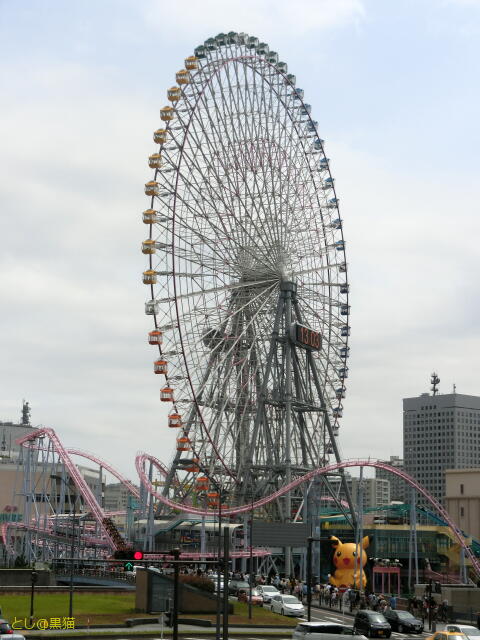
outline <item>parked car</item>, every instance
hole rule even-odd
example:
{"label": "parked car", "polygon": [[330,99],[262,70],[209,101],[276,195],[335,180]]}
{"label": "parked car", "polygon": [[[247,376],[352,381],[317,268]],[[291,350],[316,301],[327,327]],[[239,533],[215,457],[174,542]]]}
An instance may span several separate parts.
{"label": "parked car", "polygon": [[423,620],[416,618],[410,613],[406,611],[396,610],[390,610],[382,613],[393,630],[401,633],[405,632],[422,633],[424,628]]}
{"label": "parked car", "polygon": [[361,640],[365,637],[357,632],[355,634],[353,627],[337,623],[319,622],[300,622],[294,630],[292,636],[292,640],[338,640],[337,635],[346,635],[350,636],[355,635],[357,640]]}
{"label": "parked car", "polygon": [[391,634],[391,627],[384,616],[381,613],[370,610],[363,609],[356,612],[353,626],[354,630],[362,633],[369,638],[374,636],[389,638]]}
{"label": "parked car", "polygon": [[25,636],[13,630],[9,623],[6,619],[0,619],[0,640],[25,640]]}
{"label": "parked car", "polygon": [[[257,588],[253,588],[251,594],[251,601],[253,605],[263,606],[263,597],[260,593]],[[245,590],[241,588],[238,592],[238,601],[249,602],[250,598],[250,589]]]}
{"label": "parked car", "polygon": [[249,590],[250,586],[248,582],[240,580],[231,580],[228,584],[228,593],[232,595],[238,595],[238,591],[241,590],[245,590],[245,591]]}
{"label": "parked car", "polygon": [[279,594],[273,596],[270,603],[271,611],[285,615],[302,616],[306,613],[303,605],[295,596]]}
{"label": "parked car", "polygon": [[256,588],[262,596],[265,604],[271,603],[272,596],[276,595],[280,595],[279,590],[275,587],[271,585],[260,585]]}
{"label": "parked car", "polygon": [[455,632],[459,633],[463,633],[468,638],[475,638],[475,640],[478,640],[478,636],[480,636],[480,629],[470,625],[456,624],[446,624],[445,631]]}

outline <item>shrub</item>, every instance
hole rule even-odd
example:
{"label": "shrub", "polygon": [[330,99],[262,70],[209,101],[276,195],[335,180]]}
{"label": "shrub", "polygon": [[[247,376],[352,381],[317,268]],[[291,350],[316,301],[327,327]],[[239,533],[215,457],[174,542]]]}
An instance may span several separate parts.
{"label": "shrub", "polygon": [[208,578],[204,576],[200,576],[195,574],[179,574],[179,581],[185,584],[187,584],[208,592],[213,593],[215,588],[213,581]]}

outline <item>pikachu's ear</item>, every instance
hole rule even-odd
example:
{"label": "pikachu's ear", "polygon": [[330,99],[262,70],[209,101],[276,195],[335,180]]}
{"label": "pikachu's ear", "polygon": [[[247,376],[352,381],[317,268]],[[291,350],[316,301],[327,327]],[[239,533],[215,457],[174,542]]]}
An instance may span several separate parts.
{"label": "pikachu's ear", "polygon": [[370,542],[369,536],[365,536],[362,541],[362,548],[365,549],[369,546]]}
{"label": "pikachu's ear", "polygon": [[336,537],[334,536],[330,536],[330,540],[333,548],[337,548],[337,547],[342,545],[341,541]]}

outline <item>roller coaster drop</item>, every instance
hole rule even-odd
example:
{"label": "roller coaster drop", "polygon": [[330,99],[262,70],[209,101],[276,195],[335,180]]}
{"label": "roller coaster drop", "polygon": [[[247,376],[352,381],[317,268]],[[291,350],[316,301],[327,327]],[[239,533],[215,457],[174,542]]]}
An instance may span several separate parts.
{"label": "roller coaster drop", "polygon": [[[108,557],[114,552],[125,548],[126,542],[118,533],[111,520],[112,513],[105,512],[70,456],[80,456],[95,463],[115,476],[140,503],[139,512],[148,508],[147,502],[141,500],[142,493],[148,494],[166,506],[179,512],[204,516],[212,516],[212,511],[165,498],[149,478],[153,466],[164,476],[168,477],[168,469],[156,458],[144,453],[136,456],[136,466],[140,480],[140,490],[107,462],[94,455],[75,449],[65,448],[53,429],[44,428],[35,431],[19,440],[24,452],[22,464],[24,474],[23,487],[19,494],[23,499],[23,505],[19,505],[19,511],[24,514],[24,521],[4,523],[1,528],[1,535],[8,554],[12,560],[19,555],[24,555],[29,561],[40,560],[47,561],[61,557],[70,557],[73,542],[75,557]],[[480,577],[480,563],[467,544],[462,533],[439,502],[406,473],[383,462],[369,460],[347,460],[315,469],[269,495],[255,501],[223,510],[224,516],[234,516],[260,510],[270,503],[303,484],[311,482],[315,477],[333,473],[340,468],[369,467],[386,470],[400,477],[416,491],[428,500],[435,511],[448,525],[470,561],[475,574]],[[84,525],[73,538],[69,533],[72,505],[69,506],[70,515],[59,512],[59,505],[65,505],[67,498],[63,492],[56,496],[41,492],[40,487],[46,487],[50,479],[57,478],[55,471],[62,471],[62,478],[70,478],[74,494],[82,496],[84,507],[81,516],[84,520]],[[182,557],[193,560],[213,555],[186,552],[182,552]],[[268,555],[269,551],[264,549],[254,549],[253,554],[257,556]],[[233,555],[239,557],[250,555],[250,551],[246,550]],[[60,486],[70,486],[70,482],[62,482]],[[153,552],[149,557],[156,557]]]}

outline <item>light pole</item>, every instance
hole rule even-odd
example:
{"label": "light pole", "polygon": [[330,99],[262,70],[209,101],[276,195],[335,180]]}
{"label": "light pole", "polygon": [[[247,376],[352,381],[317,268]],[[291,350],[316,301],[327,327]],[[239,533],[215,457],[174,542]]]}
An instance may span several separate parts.
{"label": "light pole", "polygon": [[[195,465],[208,479],[212,483],[217,495],[218,503],[218,558],[217,581],[217,601],[216,624],[216,631],[215,636],[216,640],[221,640],[221,617],[222,603],[220,590],[222,573],[222,563],[221,559],[222,551],[221,521],[222,515],[222,500],[225,494],[224,490],[220,486],[218,482],[213,478],[207,469],[196,460]],[[181,459],[177,465],[178,469],[183,470],[194,463],[194,459]],[[224,592],[228,601],[228,580],[224,581]],[[228,568],[225,568],[224,574],[226,577]]]}
{"label": "light pole", "polygon": [[[220,591],[222,570],[221,559],[222,544],[221,533],[221,505],[222,503],[221,494],[217,487],[218,486],[214,480],[215,486],[218,496],[219,505],[218,518],[218,557],[217,580],[217,601],[216,624],[216,640],[220,640],[221,636],[221,595]],[[228,588],[228,583],[224,584],[224,590]]]}
{"label": "light pole", "polygon": [[249,526],[249,543],[250,547],[249,552],[249,593],[248,616],[251,621],[253,612],[252,609],[252,601],[253,579],[254,579],[252,574],[253,570],[253,508],[254,496],[252,487],[251,506],[251,514]]}
{"label": "light pole", "polygon": [[69,617],[72,618],[73,616],[73,598],[74,566],[75,538],[75,529],[76,507],[76,491],[75,496],[73,508],[72,529],[71,536],[72,534],[71,549],[70,577],[69,594]]}
{"label": "light pole", "polygon": [[173,640],[178,640],[178,618],[179,600],[178,596],[179,570],[179,565],[180,549],[176,548],[171,552],[174,557],[174,585],[173,602],[173,606],[172,627],[173,625],[172,636]]}

